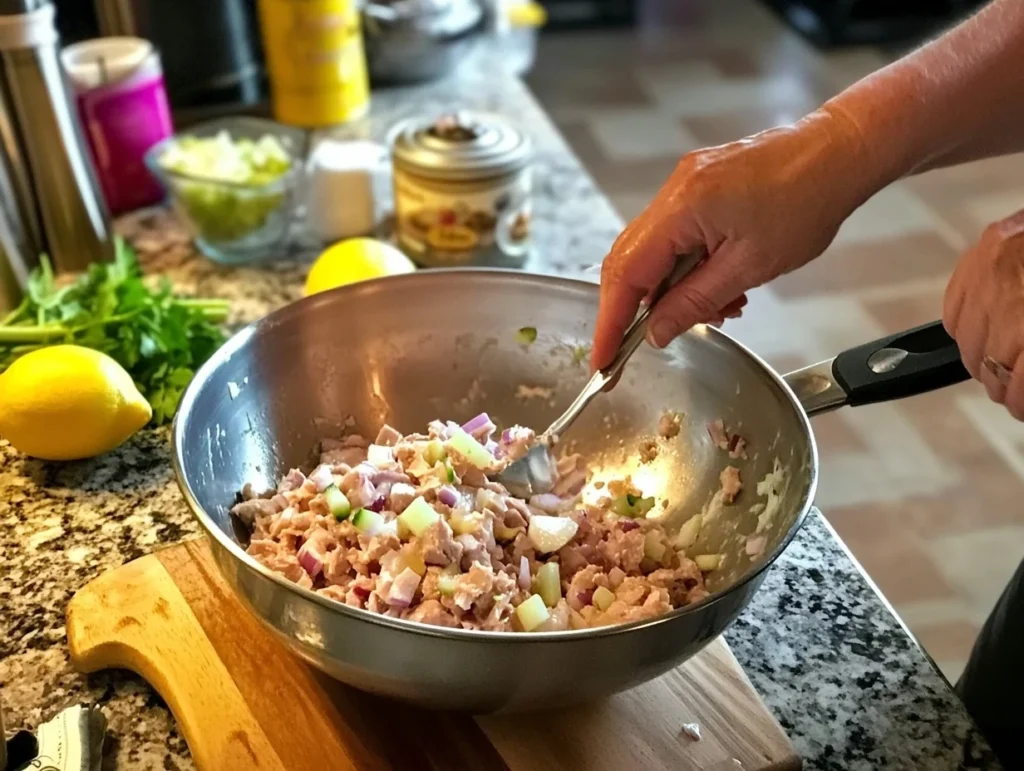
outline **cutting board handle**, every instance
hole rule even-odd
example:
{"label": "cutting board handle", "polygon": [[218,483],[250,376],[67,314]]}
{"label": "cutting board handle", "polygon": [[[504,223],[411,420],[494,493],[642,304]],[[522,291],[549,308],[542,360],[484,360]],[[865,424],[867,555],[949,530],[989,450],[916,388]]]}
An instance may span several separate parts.
{"label": "cutting board handle", "polygon": [[[80,671],[91,672],[109,668],[129,669],[147,680],[166,702],[179,723],[198,767],[228,771],[258,769],[284,769],[284,765],[251,711],[177,585],[158,558],[152,554],[103,575],[75,594],[67,609],[67,630],[72,664]],[[226,715],[233,715],[231,722],[220,718]]]}

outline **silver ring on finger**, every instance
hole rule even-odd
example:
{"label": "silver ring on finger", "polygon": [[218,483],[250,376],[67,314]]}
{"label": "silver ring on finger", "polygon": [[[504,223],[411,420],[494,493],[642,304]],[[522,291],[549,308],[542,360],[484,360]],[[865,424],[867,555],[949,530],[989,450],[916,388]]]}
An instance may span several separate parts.
{"label": "silver ring on finger", "polygon": [[998,382],[1004,386],[1008,385],[1013,374],[1013,369],[997,361],[991,357],[987,355],[983,357],[982,365]]}

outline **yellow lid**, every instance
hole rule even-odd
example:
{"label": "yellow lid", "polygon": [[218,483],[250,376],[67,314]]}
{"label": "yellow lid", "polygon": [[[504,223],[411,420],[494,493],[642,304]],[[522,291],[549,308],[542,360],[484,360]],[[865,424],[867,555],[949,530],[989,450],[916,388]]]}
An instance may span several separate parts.
{"label": "yellow lid", "polygon": [[511,25],[517,27],[542,27],[546,22],[547,17],[546,10],[539,4],[528,0],[524,2],[513,3],[508,9],[508,19]]}

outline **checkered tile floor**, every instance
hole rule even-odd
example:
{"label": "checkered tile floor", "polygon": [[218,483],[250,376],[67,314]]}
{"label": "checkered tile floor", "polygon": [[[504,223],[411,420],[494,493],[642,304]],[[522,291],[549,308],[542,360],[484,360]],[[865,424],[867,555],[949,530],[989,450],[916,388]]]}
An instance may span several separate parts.
{"label": "checkered tile floor", "polygon": [[[980,386],[970,383],[902,403],[836,412],[814,421],[823,457],[821,507],[881,589],[951,679],[957,678],[979,627],[1024,553],[1024,427],[990,404]],[[816,51],[752,0],[645,0],[643,24],[633,30],[586,32],[544,36],[529,84],[624,218],[637,214],[669,174],[679,156],[692,148],[728,141],[798,117],[852,81],[884,64],[881,53],[863,48],[826,54]],[[726,328],[782,370],[814,361],[852,345],[939,317],[945,282],[958,255],[990,221],[1024,208],[1024,156],[1015,156],[932,173],[894,185],[870,201],[847,222],[833,246],[818,262],[754,293],[744,317]]]}

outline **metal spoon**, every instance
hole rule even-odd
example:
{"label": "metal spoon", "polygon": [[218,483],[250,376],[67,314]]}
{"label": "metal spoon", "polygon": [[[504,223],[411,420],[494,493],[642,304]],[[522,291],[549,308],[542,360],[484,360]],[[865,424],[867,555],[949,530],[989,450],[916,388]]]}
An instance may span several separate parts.
{"label": "metal spoon", "polygon": [[516,497],[527,498],[532,495],[550,492],[557,479],[556,461],[551,451],[554,445],[596,395],[614,385],[628,360],[645,338],[648,320],[654,307],[667,291],[695,268],[706,256],[706,251],[702,250],[693,254],[681,256],[669,275],[652,294],[647,307],[642,310],[627,330],[612,362],[595,373],[572,403],[538,438],[537,443],[521,458],[511,464],[495,477]]}

